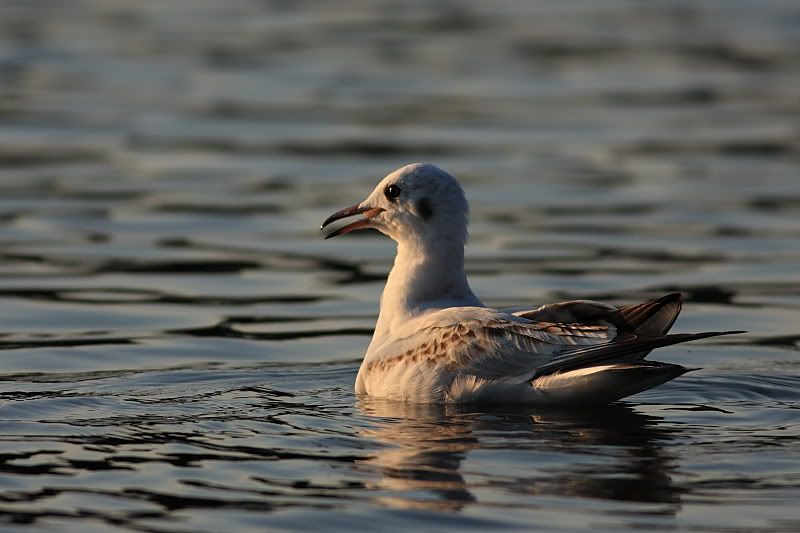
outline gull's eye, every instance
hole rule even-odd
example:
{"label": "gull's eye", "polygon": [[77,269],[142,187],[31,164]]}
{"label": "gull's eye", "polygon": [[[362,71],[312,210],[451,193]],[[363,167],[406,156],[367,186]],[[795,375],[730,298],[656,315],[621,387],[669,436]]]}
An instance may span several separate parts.
{"label": "gull's eye", "polygon": [[393,201],[397,199],[401,193],[401,189],[397,186],[392,184],[387,186],[384,191],[384,196],[391,201]]}

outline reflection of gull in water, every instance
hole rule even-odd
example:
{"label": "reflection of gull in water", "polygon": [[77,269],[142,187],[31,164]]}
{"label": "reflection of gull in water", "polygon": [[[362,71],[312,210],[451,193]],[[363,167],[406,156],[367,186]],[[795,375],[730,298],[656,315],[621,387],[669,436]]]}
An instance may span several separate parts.
{"label": "reflection of gull in water", "polygon": [[[388,401],[364,397],[358,401],[358,409],[374,418],[375,429],[364,430],[363,435],[383,445],[370,459],[360,463],[360,468],[376,469],[381,476],[377,489],[387,493],[378,499],[385,505],[398,508],[423,508],[441,510],[459,510],[478,501],[474,490],[493,491],[528,496],[567,496],[665,504],[657,513],[671,515],[679,509],[681,490],[672,483],[670,473],[675,468],[673,459],[664,452],[658,442],[670,438],[670,433],[659,427],[659,418],[639,413],[622,404],[578,412],[560,409],[500,408],[476,413],[455,405],[416,404]],[[528,452],[531,456],[525,468],[503,473],[472,471],[468,482],[462,473],[462,464],[474,449],[491,455],[483,456],[483,464],[501,461],[510,453]],[[530,500],[519,502],[524,506],[530,505]]]}
{"label": "reflection of gull in water", "polygon": [[[409,508],[414,507],[447,510],[457,510],[476,500],[468,490],[459,468],[468,451],[478,446],[478,441],[472,434],[472,428],[468,420],[448,419],[447,424],[440,424],[446,415],[444,406],[429,404],[411,404],[379,400],[365,399],[358,403],[362,411],[376,417],[388,417],[378,423],[375,429],[365,430],[363,436],[376,440],[387,446],[363,464],[378,468],[382,474],[380,488],[391,491],[393,495],[380,498],[382,502],[393,507]],[[409,497],[407,493],[415,493],[416,497]]]}
{"label": "reflection of gull in water", "polygon": [[328,217],[322,227],[342,218],[363,214],[363,218],[329,233],[328,238],[362,228],[375,228],[397,241],[397,255],[382,297],[377,327],[356,379],[356,393],[402,401],[444,403],[483,402],[531,403],[607,403],[650,388],[684,374],[686,367],[643,360],[653,348],[723,334],[719,332],[666,335],[681,309],[681,295],[673,294],[652,302],[621,308],[584,300],[567,302],[511,313],[485,307],[469,288],[464,269],[464,244],[467,238],[468,206],[461,187],[452,176],[430,164],[414,164],[402,168],[383,179],[365,201]]}

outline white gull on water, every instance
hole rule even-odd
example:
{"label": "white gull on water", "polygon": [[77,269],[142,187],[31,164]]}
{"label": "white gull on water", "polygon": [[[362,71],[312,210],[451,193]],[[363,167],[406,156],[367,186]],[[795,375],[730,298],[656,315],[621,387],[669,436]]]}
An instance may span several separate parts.
{"label": "white gull on water", "polygon": [[433,403],[493,402],[498,403],[593,404],[610,402],[662,384],[690,370],[682,366],[643,359],[654,348],[735,332],[712,332],[666,335],[681,310],[681,294],[669,294],[657,300],[619,308],[607,304],[585,300],[567,301],[511,313],[486,307],[471,290],[464,269],[464,248],[467,238],[469,208],[461,186],[450,174],[431,164],[411,164],[386,176],[363,202],[333,214],[322,225],[323,229],[335,220],[361,215],[359,219],[328,234],[327,238],[366,228],[375,228],[397,242],[397,254],[382,296],[376,329],[355,381],[356,393],[399,401]]}

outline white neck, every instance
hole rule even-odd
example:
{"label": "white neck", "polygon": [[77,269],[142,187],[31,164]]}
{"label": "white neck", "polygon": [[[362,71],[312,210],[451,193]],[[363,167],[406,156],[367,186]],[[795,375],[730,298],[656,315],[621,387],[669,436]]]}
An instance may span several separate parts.
{"label": "white neck", "polygon": [[396,331],[409,320],[428,310],[459,306],[483,306],[479,299],[475,296],[468,284],[464,270],[464,245],[451,239],[438,239],[424,243],[420,240],[398,242],[397,254],[381,298],[380,312],[373,339],[368,352],[389,335],[392,331]]}

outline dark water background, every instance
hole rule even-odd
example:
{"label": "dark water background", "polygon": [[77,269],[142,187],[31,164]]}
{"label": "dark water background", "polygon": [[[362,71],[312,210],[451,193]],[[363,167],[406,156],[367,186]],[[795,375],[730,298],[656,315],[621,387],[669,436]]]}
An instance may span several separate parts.
{"label": "dark water background", "polygon": [[[0,522],[9,531],[120,531],[406,530],[800,531],[800,94],[800,4],[793,1],[724,1],[428,2],[7,0],[0,4]],[[657,358],[703,369],[599,412],[543,410],[531,407],[486,409],[406,407],[354,398],[352,384],[376,316],[378,296],[395,250],[387,240],[370,233],[321,242],[317,227],[328,213],[361,200],[383,174],[414,160],[435,162],[460,178],[474,207],[467,264],[474,288],[488,304],[511,307],[580,297],[627,303],[681,289],[688,303],[674,330],[747,329],[745,335],[662,349]]]}

